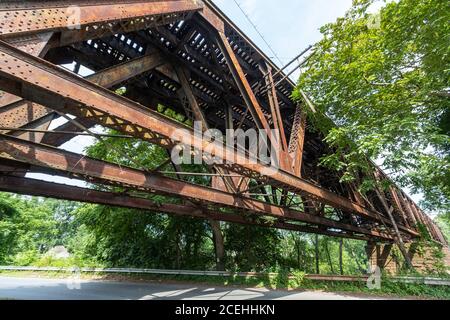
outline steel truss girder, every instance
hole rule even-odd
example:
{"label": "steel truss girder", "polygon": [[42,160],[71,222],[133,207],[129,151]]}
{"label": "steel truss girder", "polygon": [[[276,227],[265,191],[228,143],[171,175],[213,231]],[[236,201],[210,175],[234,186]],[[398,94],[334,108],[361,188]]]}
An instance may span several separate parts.
{"label": "steel truss girder", "polygon": [[[158,31],[164,30],[165,32],[165,36],[171,36],[172,41],[174,41],[173,39],[177,37],[175,35],[171,35],[168,29],[164,28],[158,28]],[[198,17],[195,18],[197,19],[193,19],[188,22],[193,24],[193,28],[192,26],[191,29],[196,29],[197,27],[198,26],[194,23],[198,22]],[[216,102],[211,102],[207,101],[208,105],[210,106],[214,106],[218,103]],[[110,41],[117,41],[119,40],[114,37],[112,38],[114,39]],[[202,72],[206,72],[207,69],[202,69]],[[208,65],[208,69],[210,69],[213,67],[209,66]],[[212,83],[214,82],[209,82],[209,86]],[[194,69],[195,72],[199,71],[195,69]],[[218,99],[220,97],[217,97],[214,99]],[[183,63],[186,63],[186,61],[183,61]],[[106,41],[108,40],[104,39],[102,39]],[[188,54],[192,54],[192,52],[191,52]],[[196,57],[195,60],[198,60]],[[213,56],[214,58],[214,54],[212,54]],[[110,43],[111,45],[111,42],[107,42]],[[201,63],[203,64],[204,61]],[[203,76],[203,73],[199,73],[202,74]],[[179,41],[184,41],[182,40],[181,40]],[[115,48],[116,49],[118,50],[119,49]],[[203,101],[203,96],[202,99]],[[172,28],[174,28],[173,26]],[[134,35],[136,35],[135,33]],[[130,34],[129,36],[131,36]],[[136,38],[135,36],[134,38]],[[202,59],[204,60],[206,59]],[[176,24],[175,25],[176,27]],[[206,35],[206,32],[205,33]]]}
{"label": "steel truss girder", "polygon": [[[171,20],[171,16],[180,19],[179,14],[199,11],[203,7],[194,1],[186,0],[168,0],[163,1],[143,1],[139,2],[121,1],[115,1],[115,5],[80,2],[67,3],[60,5],[49,2],[43,3],[43,6],[35,8],[12,8],[0,4],[0,20],[2,24],[0,31],[0,36],[4,38],[45,31],[63,31],[68,32],[67,38],[74,39],[80,41],[97,36],[102,33],[109,33],[121,30],[127,32],[151,27],[162,23],[170,23],[165,20],[155,23],[158,18]],[[125,23],[129,28],[124,30],[122,29]]]}
{"label": "steel truss girder", "polygon": [[[218,46],[224,55],[226,61],[234,79],[246,104],[259,128],[263,129],[267,132],[269,137],[271,137],[270,133],[270,127],[260,105],[255,96],[246,78],[243,70],[238,61],[236,56],[229,43],[227,38],[223,33],[219,33],[217,41]],[[274,143],[276,142],[272,141]]]}
{"label": "steel truss girder", "polygon": [[[195,149],[203,152],[206,146],[203,141],[195,141],[192,130],[174,121],[149,110],[145,110],[142,106],[108,91],[40,59],[19,51],[3,42],[0,45],[0,88],[33,101],[50,106],[52,108],[82,117],[94,118],[98,123],[165,147],[171,147],[179,143],[192,143]],[[307,181],[280,170],[269,176],[267,174],[269,168],[259,163],[255,164],[249,163],[248,159],[237,153],[237,159],[228,159],[226,154],[221,158],[227,161],[222,164],[225,168],[245,176],[273,184],[340,209],[357,214],[364,218],[376,221],[382,221],[388,225],[392,224],[389,220],[377,213],[351,201],[314,185]],[[213,142],[207,147],[217,158],[223,151],[223,146]],[[403,226],[398,227],[413,236],[418,236],[417,232]],[[181,136],[175,137],[175,133],[180,130],[184,130]]]}
{"label": "steel truss girder", "polygon": [[[227,37],[230,37],[230,41],[233,46],[237,43],[237,48],[241,48],[238,52],[245,46],[244,51],[250,50],[252,57],[256,61],[260,59],[257,53],[262,54],[256,50],[252,47],[252,43],[246,37],[241,34],[234,35],[232,31],[230,34],[230,27],[231,29],[235,28],[230,21],[219,16],[219,20],[223,18],[223,22],[213,23],[214,26],[222,24],[224,21],[225,25],[225,29],[227,29]],[[422,223],[425,223],[428,229],[432,234],[437,232],[433,232],[435,227],[429,218],[425,215],[421,211],[413,202],[406,198],[407,205],[404,204],[406,196],[400,194],[401,200],[401,205],[405,206],[409,206],[410,214],[412,214],[413,219],[416,218]],[[204,15],[205,17],[209,16],[208,21],[212,23],[211,18],[215,19],[218,17],[212,17],[217,14],[217,10],[215,9]],[[79,118],[87,122],[92,121],[91,123],[95,123],[95,117],[91,117],[93,118],[87,119]],[[113,4],[108,1],[100,0],[96,0],[96,4],[99,4],[100,2],[104,3]],[[242,63],[242,58],[246,56],[238,55],[239,63]],[[397,209],[398,216],[401,218],[401,211]],[[408,222],[403,220],[405,226],[409,227]],[[209,1],[205,1],[208,5],[214,7]],[[397,199],[387,199],[393,203]],[[359,202],[360,204],[364,204],[364,202]],[[223,30],[222,28],[218,28],[219,30]],[[254,62],[248,61],[252,64]],[[138,0],[133,2],[139,2]],[[26,6],[31,4],[25,4]],[[73,39],[77,39],[74,36]],[[264,55],[262,55],[264,60]],[[345,194],[345,191],[342,192]],[[74,35],[78,33],[72,34]],[[204,27],[205,25],[201,26]],[[436,236],[435,234],[432,235]]]}
{"label": "steel truss girder", "polygon": [[[86,78],[86,79],[103,87],[109,88],[114,86],[138,75],[149,71],[163,64],[163,58],[159,53],[154,53],[130,60],[106,69],[102,70],[95,74]],[[45,119],[53,112],[53,110],[32,102],[22,99],[10,105],[0,108],[0,126],[5,127],[20,128]],[[59,145],[70,140],[75,135],[51,135],[50,138],[48,134],[43,137],[43,143],[54,145],[60,141]],[[73,128],[73,125],[65,124],[58,128],[62,131],[80,131],[80,128]],[[92,127],[96,124],[90,120],[80,119],[88,128]],[[54,116],[57,117],[56,113]]]}
{"label": "steel truss girder", "polygon": [[[207,104],[210,110],[215,109],[220,102],[221,98],[216,92],[213,97],[204,91],[213,91],[218,90],[224,92],[226,92],[222,86],[216,87],[218,83],[206,78],[206,75],[203,75],[203,71],[201,72],[192,66],[188,64],[191,75],[190,83],[195,96],[201,101]],[[165,65],[156,69],[153,74],[168,80],[181,86],[180,82],[175,72],[170,68]],[[187,62],[176,55],[168,53],[157,47],[153,47],[154,43],[150,43],[153,49],[160,50],[160,53],[166,56],[168,64],[184,66]],[[199,83],[199,78],[204,81],[209,85],[209,88],[213,88],[215,90],[196,88]],[[245,119],[244,123],[249,127],[253,126],[249,120]],[[174,108],[174,103],[164,103],[162,104],[167,104]],[[241,103],[241,99],[236,96],[234,98]],[[236,118],[238,118],[242,115],[235,113]],[[137,83],[138,79],[132,83]],[[217,115],[209,115],[213,117]],[[86,50],[82,48],[79,50]],[[180,112],[184,112],[181,109]]]}
{"label": "steel truss girder", "polygon": [[[42,33],[38,35],[26,36],[17,37],[12,39],[9,39],[9,43],[15,47],[32,55],[42,57],[47,53],[50,47],[49,43],[51,38],[53,34],[51,31],[46,33]],[[22,100],[21,98],[7,93],[0,92],[0,112],[4,113],[3,107],[10,105]],[[29,122],[35,121],[38,118],[33,118],[35,111],[29,109],[25,118]],[[15,121],[11,118],[15,117],[10,114],[3,114],[0,118],[7,119],[10,123]],[[41,112],[41,110],[36,110],[37,113]]]}
{"label": "steel truss girder", "polygon": [[343,230],[368,235],[386,240],[393,240],[391,236],[385,232],[380,232],[349,225],[328,219],[273,205],[253,199],[206,187],[192,184],[135,169],[117,165],[47,146],[38,144],[4,135],[0,135],[0,157],[6,159],[17,161],[50,170],[63,172],[66,177],[69,173],[72,177],[96,183],[106,184],[148,192],[187,198],[195,201],[228,207],[260,215],[267,215],[288,220],[304,222],[317,225],[321,225],[327,228]]}
{"label": "steel truss girder", "polygon": [[[43,144],[49,145],[51,146],[58,147],[62,145],[76,137],[76,135],[67,134],[51,133],[46,133],[43,138],[41,142]],[[71,132],[76,132],[74,133],[82,132],[82,129],[78,126],[77,126],[72,122],[67,122],[56,128],[54,131]],[[77,123],[87,128],[93,128],[96,124],[92,119],[76,118]]]}
{"label": "steel truss girder", "polygon": [[306,113],[298,105],[295,113],[294,122],[292,128],[291,138],[289,144],[288,152],[293,160],[293,165],[294,171],[297,176],[302,176],[302,170],[304,146],[305,142],[306,128]]}
{"label": "steel truss girder", "polygon": [[31,179],[11,176],[0,176],[0,191],[9,192],[13,192],[19,194],[45,197],[66,200],[99,204],[103,205],[145,210],[150,212],[170,214],[171,215],[198,218],[206,220],[211,220],[263,227],[310,233],[316,233],[335,237],[348,238],[368,241],[371,238],[364,236],[360,236],[352,234],[328,231],[318,228],[311,227],[276,221],[270,223],[266,223],[254,219],[253,217],[234,214],[218,213],[207,208],[192,205],[170,204],[158,204],[148,199],[120,193],[107,192],[77,187]]}

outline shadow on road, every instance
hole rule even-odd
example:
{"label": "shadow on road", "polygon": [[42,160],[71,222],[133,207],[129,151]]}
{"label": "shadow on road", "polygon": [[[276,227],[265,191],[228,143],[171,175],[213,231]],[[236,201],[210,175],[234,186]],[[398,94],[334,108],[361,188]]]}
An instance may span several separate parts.
{"label": "shadow on road", "polygon": [[82,281],[74,285],[73,281],[62,279],[55,280],[51,279],[21,278],[0,277],[0,298],[7,299],[60,300],[336,300],[359,299],[355,296],[321,292],[295,291],[272,290],[255,288],[243,288],[210,286],[190,284],[138,283],[115,282],[105,281]]}

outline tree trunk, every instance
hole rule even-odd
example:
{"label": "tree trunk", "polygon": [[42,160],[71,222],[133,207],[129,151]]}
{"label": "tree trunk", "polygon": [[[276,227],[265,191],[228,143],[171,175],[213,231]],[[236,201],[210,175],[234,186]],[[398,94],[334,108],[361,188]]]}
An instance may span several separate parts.
{"label": "tree trunk", "polygon": [[224,245],[224,240],[220,224],[218,221],[214,221],[210,220],[209,223],[211,227],[213,235],[213,239],[214,243],[216,260],[216,267],[217,271],[225,271],[225,265],[224,258],[225,254]]}
{"label": "tree trunk", "polygon": [[176,233],[176,268],[177,270],[181,269],[181,250],[180,245],[181,239],[179,230],[177,230]]}
{"label": "tree trunk", "polygon": [[407,268],[413,270],[414,270],[414,268],[412,264],[411,259],[406,249],[402,238],[400,233],[396,222],[393,216],[394,208],[389,206],[385,198],[378,187],[375,190],[385,209],[385,210],[389,217],[392,225],[394,229],[396,237],[395,236],[395,241],[397,244],[405,260]]}
{"label": "tree trunk", "polygon": [[315,256],[316,270],[316,274],[320,274],[319,258],[319,237],[316,233],[315,238]]}
{"label": "tree trunk", "polygon": [[331,272],[333,274],[335,273],[334,270],[331,257],[329,250],[328,243],[328,241],[326,241],[325,244],[325,249],[328,261],[330,266]]}
{"label": "tree trunk", "polygon": [[277,195],[275,187],[272,186],[271,188],[273,201],[274,204],[279,204],[279,202],[278,195]]}
{"label": "tree trunk", "polygon": [[193,257],[197,257],[199,252],[199,248],[202,241],[202,236],[199,231],[196,235],[195,240],[193,246],[194,246],[193,253]]}
{"label": "tree trunk", "polygon": [[343,267],[343,239],[340,239],[339,246],[339,262],[340,274],[342,275],[344,274]]}

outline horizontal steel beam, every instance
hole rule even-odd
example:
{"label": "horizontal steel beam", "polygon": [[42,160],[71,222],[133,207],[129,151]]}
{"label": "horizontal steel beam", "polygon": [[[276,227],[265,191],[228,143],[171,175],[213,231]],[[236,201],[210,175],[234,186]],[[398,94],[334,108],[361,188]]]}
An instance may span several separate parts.
{"label": "horizontal steel beam", "polygon": [[[43,144],[58,147],[68,142],[77,136],[76,134],[63,134],[57,133],[49,134],[51,133],[46,133],[43,138],[41,142]],[[81,133],[83,130],[72,122],[67,122],[54,129],[54,131],[70,132]],[[75,120],[77,124],[81,124],[83,126],[87,128],[93,128],[96,124],[92,119],[76,118]]]}
{"label": "horizontal steel beam", "polygon": [[[5,43],[0,41],[0,88],[4,90],[61,111],[70,113],[82,117],[91,117],[100,124],[166,147],[171,147],[179,143],[190,144],[198,151],[203,152],[207,148],[211,154],[224,160],[222,164],[225,168],[247,177],[270,183],[317,200],[334,207],[357,214],[364,218],[382,222],[391,225],[390,220],[377,213],[334,193],[316,186],[312,183],[281,170],[274,170],[261,163],[253,164],[246,156],[228,149],[218,142],[208,144],[195,138],[192,129],[162,115],[144,108],[140,105],[104,89],[38,58],[33,57],[12,47]],[[418,233],[404,226],[400,226],[401,230],[417,237]],[[233,155],[230,159],[229,153]]]}
{"label": "horizontal steel beam", "polygon": [[154,25],[154,16],[161,16],[169,19],[171,15],[187,12],[195,12],[201,10],[202,6],[191,0],[165,1],[143,1],[139,2],[121,1],[115,1],[114,5],[110,4],[80,3],[77,6],[76,2],[63,4],[63,5],[46,1],[46,7],[36,8],[8,8],[0,4],[0,21],[2,21],[0,28],[0,37],[16,37],[20,35],[46,31],[73,31],[72,37],[83,33],[92,32],[88,26],[96,26],[95,31],[104,31],[113,28],[114,23],[124,23],[131,20],[132,24],[142,29]]}
{"label": "horizontal steel beam", "polygon": [[0,109],[0,127],[6,127],[19,128],[39,120],[40,119],[49,115],[53,110],[38,104],[18,98],[18,101],[10,104],[1,108]]}
{"label": "horizontal steel beam", "polygon": [[[107,69],[102,70],[97,73],[87,77],[86,79],[102,87],[109,88],[114,86],[155,68],[161,66],[164,62],[162,55],[158,53],[153,53],[138,58],[127,61]],[[20,128],[33,122],[37,122],[51,114],[53,110],[36,103],[21,99],[5,107],[0,108],[0,127],[7,127]],[[64,137],[52,135],[52,137],[46,135],[43,140],[51,140],[42,143],[48,143],[53,145],[59,141],[66,142],[75,136],[64,136]],[[96,125],[90,120],[83,120],[81,121],[89,127]],[[62,126],[66,129],[60,131],[70,131],[71,127]]]}
{"label": "horizontal steel beam", "polygon": [[288,220],[298,221],[356,233],[365,234],[391,241],[391,236],[387,233],[370,230],[338,222],[328,219],[273,205],[245,197],[202,186],[192,184],[139,170],[117,165],[47,146],[38,144],[4,135],[0,135],[0,158],[23,162],[31,165],[69,173],[75,177],[103,184],[119,185],[124,187],[147,192],[181,197],[212,204],[229,207],[238,210],[242,210],[261,215],[267,215]]}
{"label": "horizontal steel beam", "polygon": [[[18,117],[15,116],[15,112],[11,112],[11,110],[16,108],[8,108],[12,103],[13,105],[24,100],[21,98],[8,93],[0,92],[0,122],[3,126],[7,122],[12,125],[22,117],[29,123],[35,121],[49,112],[45,108],[41,108],[31,105],[27,106],[26,110],[23,109],[17,113],[26,111]],[[10,39],[9,43],[15,47],[34,56],[44,57],[50,47],[50,40],[53,34],[52,32],[48,32],[37,35],[21,37]]]}
{"label": "horizontal steel beam", "polygon": [[180,216],[185,216],[209,220],[213,220],[248,225],[281,229],[309,233],[318,233],[330,236],[363,240],[368,240],[370,237],[359,236],[345,233],[333,232],[321,229],[280,222],[268,223],[264,223],[260,221],[253,221],[248,218],[235,214],[216,213],[206,208],[191,205],[169,204],[159,204],[147,199],[116,193],[106,192],[60,184],[48,182],[32,179],[0,175],[0,191],[17,193],[17,194],[37,196],[88,203],[92,203],[110,206],[114,206],[127,208],[140,209],[157,213],[163,213]]}
{"label": "horizontal steel beam", "polygon": [[103,87],[109,88],[140,75],[152,70],[164,64],[166,59],[159,53],[155,52],[141,57],[126,61],[118,65],[113,66],[107,69],[102,70],[97,73],[92,75],[87,78],[91,82]]}

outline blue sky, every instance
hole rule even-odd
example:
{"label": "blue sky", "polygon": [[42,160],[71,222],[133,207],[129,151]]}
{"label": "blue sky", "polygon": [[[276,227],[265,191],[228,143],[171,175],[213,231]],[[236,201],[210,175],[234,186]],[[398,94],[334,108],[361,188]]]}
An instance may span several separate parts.
{"label": "blue sky", "polygon": [[[284,65],[301,52],[304,48],[315,43],[321,39],[319,28],[328,23],[333,22],[339,17],[344,15],[351,6],[353,0],[280,0],[276,1],[270,0],[236,0],[244,10],[273,49]],[[240,28],[276,63],[280,66],[280,63],[239,9],[234,0],[213,0],[237,25]]]}
{"label": "blue sky", "polygon": [[[306,47],[315,43],[321,39],[320,27],[328,23],[333,22],[339,17],[343,16],[351,6],[353,0],[277,0],[236,0],[275,52],[281,61],[280,63],[241,11],[234,0],[213,0],[237,26],[246,34],[278,65],[284,65],[301,52]],[[94,138],[79,136],[61,147],[66,150],[82,154],[86,147],[94,142]],[[51,177],[39,174],[33,174],[29,177],[73,185],[86,186],[83,182],[60,178]],[[55,128],[65,121],[58,120],[52,124],[51,128]],[[414,200],[420,200],[420,196],[413,196]]]}

